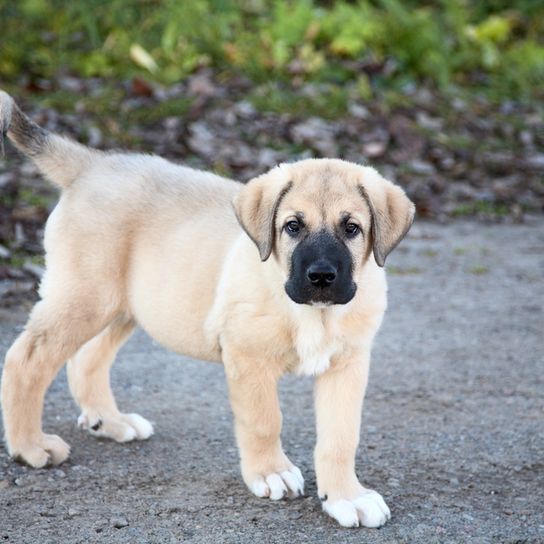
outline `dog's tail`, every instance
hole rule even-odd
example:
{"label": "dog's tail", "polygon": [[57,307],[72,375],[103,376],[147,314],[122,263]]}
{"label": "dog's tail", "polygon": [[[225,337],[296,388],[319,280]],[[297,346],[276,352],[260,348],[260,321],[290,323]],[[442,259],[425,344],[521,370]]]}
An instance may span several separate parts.
{"label": "dog's tail", "polygon": [[39,126],[28,118],[20,109],[10,95],[0,90],[0,151],[3,155],[3,142],[6,135],[19,150],[32,159],[44,175],[60,188],[67,188],[86,168],[92,156],[95,151],[73,141],[50,132]]}

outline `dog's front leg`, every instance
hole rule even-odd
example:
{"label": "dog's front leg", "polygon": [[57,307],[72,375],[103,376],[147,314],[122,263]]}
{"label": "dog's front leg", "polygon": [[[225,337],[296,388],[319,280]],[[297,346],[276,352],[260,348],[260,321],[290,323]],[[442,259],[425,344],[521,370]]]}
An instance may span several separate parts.
{"label": "dog's front leg", "polygon": [[278,376],[272,371],[243,354],[238,354],[235,359],[228,357],[224,360],[229,387],[230,400],[235,419],[235,431],[240,454],[242,476],[250,491],[259,497],[268,497],[273,500],[281,499],[286,496],[295,497],[303,494],[304,481],[299,469],[291,463],[283,451],[280,438],[282,419],[277,392]]}
{"label": "dog's front leg", "polygon": [[377,492],[364,488],[359,482],[355,472],[355,455],[359,440],[362,405],[367,383],[369,363],[369,352],[360,352],[346,360],[339,360],[326,372],[316,378],[315,395],[317,426],[317,443],[315,451],[315,463],[319,496],[322,501],[324,511],[337,520],[342,526],[351,527],[362,525],[366,527],[378,527],[384,524],[390,516],[390,512],[382,497]]}

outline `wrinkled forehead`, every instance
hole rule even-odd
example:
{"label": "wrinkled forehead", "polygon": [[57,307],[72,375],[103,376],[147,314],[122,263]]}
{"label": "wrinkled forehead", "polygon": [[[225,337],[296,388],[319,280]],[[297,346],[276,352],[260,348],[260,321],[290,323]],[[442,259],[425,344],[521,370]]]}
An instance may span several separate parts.
{"label": "wrinkled forehead", "polygon": [[278,218],[283,219],[289,216],[302,214],[305,224],[312,228],[318,228],[324,224],[333,225],[348,217],[356,219],[366,227],[370,220],[370,211],[358,188],[361,182],[361,173],[355,169],[347,168],[343,165],[325,164],[316,163],[291,165],[289,175],[292,185],[291,189],[286,195],[278,211]]}

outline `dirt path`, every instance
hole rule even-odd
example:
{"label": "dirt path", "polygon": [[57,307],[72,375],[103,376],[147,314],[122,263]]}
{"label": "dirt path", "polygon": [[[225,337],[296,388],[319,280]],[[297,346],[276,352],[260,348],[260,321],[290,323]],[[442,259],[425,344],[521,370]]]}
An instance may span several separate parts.
{"label": "dirt path", "polygon": [[[114,385],[121,408],[139,412],[156,423],[156,435],[148,442],[122,445],[96,440],[75,428],[76,411],[68,393],[64,373],[57,379],[46,400],[45,428],[62,436],[73,446],[72,459],[57,469],[32,470],[10,462],[0,446],[0,541],[20,543],[128,542],[132,544],[188,542],[290,542],[419,542],[544,542],[544,220],[532,218],[525,226],[487,226],[466,221],[446,226],[418,223],[390,261],[390,308],[375,347],[369,391],[367,395],[357,467],[363,482],[384,494],[394,518],[380,530],[342,530],[320,512],[312,466],[314,435],[311,380],[289,377],[282,382],[282,403],[285,411],[284,444],[288,453],[304,472],[307,483],[307,498],[276,503],[252,497],[241,482],[222,367],[183,359],[165,351],[140,332],[126,345],[114,370]],[[25,319],[24,313],[4,311],[0,316],[0,346],[5,350]]]}

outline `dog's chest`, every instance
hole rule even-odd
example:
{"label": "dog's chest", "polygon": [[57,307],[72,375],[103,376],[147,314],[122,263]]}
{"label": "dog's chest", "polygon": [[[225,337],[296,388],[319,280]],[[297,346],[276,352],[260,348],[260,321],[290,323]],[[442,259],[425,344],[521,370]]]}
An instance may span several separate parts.
{"label": "dog's chest", "polygon": [[321,311],[312,309],[312,311],[301,311],[297,317],[297,332],[295,338],[295,347],[298,357],[299,362],[296,371],[297,374],[314,376],[323,373],[329,368],[331,357],[338,352],[341,346],[340,338],[336,332],[337,328],[332,324],[323,318]]}

